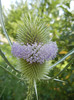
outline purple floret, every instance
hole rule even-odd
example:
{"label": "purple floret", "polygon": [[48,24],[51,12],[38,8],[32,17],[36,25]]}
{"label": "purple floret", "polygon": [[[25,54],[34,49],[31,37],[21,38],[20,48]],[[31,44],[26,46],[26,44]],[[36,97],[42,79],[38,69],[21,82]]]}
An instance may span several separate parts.
{"label": "purple floret", "polygon": [[44,44],[43,46],[43,43],[37,44],[35,41],[35,43],[31,45],[27,43],[27,45],[21,45],[18,43],[13,43],[12,47],[12,51],[11,51],[14,56],[20,58],[22,58],[28,62],[32,63],[36,62],[41,64],[45,62],[46,61],[54,59],[56,56],[58,49],[56,42],[51,42],[53,41],[49,42],[48,44]]}

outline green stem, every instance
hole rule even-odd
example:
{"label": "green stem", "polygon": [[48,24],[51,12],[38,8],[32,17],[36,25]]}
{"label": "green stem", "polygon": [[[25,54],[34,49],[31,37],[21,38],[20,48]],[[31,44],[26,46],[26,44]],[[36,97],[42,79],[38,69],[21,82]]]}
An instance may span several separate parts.
{"label": "green stem", "polygon": [[28,83],[28,87],[27,98],[24,100],[32,100],[33,99],[34,89],[34,81],[32,80],[31,79]]}
{"label": "green stem", "polygon": [[3,20],[2,11],[1,0],[0,1],[0,19],[3,30],[6,37],[10,45],[11,47],[12,45],[11,41],[6,31]]}

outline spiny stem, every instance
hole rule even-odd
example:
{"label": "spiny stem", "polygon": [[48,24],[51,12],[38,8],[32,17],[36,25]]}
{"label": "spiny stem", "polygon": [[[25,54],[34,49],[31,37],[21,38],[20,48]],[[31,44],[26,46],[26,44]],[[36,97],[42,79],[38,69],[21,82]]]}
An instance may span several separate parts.
{"label": "spiny stem", "polygon": [[28,87],[27,98],[24,100],[32,100],[33,99],[34,89],[34,84],[33,80],[30,80],[28,83]]}

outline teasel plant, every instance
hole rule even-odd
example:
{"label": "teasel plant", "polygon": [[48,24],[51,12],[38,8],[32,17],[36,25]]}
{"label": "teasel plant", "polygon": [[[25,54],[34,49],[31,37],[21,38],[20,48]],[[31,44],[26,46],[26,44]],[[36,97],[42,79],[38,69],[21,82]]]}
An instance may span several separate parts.
{"label": "teasel plant", "polygon": [[[38,100],[37,85],[36,86],[37,81],[44,80],[51,80],[62,82],[66,82],[61,80],[53,78],[48,76],[49,71],[57,65],[66,59],[66,58],[74,53],[74,49],[72,50],[62,58],[54,64],[51,66],[49,66],[49,61],[53,59],[57,56],[58,52],[58,47],[56,43],[56,42],[51,41],[50,37],[49,36],[49,29],[46,25],[46,22],[42,21],[42,19],[33,14],[32,16],[30,13],[29,13],[24,16],[21,20],[22,20],[22,24],[19,24],[18,26],[16,43],[11,43],[11,41],[8,35],[4,26],[3,17],[2,15],[1,0],[0,1],[0,17],[1,23],[4,33],[4,34],[8,40],[9,43],[11,47],[11,53],[16,57],[17,57],[18,62],[17,63],[17,69],[12,65],[11,64],[5,56],[0,47],[0,54],[4,60],[11,68],[12,69],[16,72],[22,76],[20,77],[18,77],[14,74],[8,70],[8,69],[1,66],[0,67],[10,74],[11,75],[12,75],[18,79],[25,82],[25,80],[28,84],[27,98],[23,100],[32,100],[33,98],[34,92],[36,95],[37,100]],[[58,73],[58,75],[69,66],[68,64],[62,71]]]}

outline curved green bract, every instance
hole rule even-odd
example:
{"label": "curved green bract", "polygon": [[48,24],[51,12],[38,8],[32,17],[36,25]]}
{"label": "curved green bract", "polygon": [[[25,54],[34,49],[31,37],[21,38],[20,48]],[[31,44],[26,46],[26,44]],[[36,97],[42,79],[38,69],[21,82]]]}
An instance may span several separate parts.
{"label": "curved green bract", "polygon": [[46,64],[48,63],[39,64],[41,63],[33,63],[31,64],[23,59],[19,59],[19,64],[23,77],[28,78],[26,79],[35,80],[33,79],[37,80],[35,79],[40,79],[44,77],[44,75],[46,75],[47,74],[49,70],[48,71],[48,66]]}
{"label": "curved green bract", "polygon": [[34,42],[41,43],[39,42],[46,43],[49,39],[48,40],[49,36],[49,27],[48,29],[45,23],[40,21],[40,19],[36,17],[35,19],[35,16],[30,17],[29,15],[24,17],[26,18],[25,19],[23,19],[23,21],[22,25],[19,25],[19,28],[17,32],[17,40],[19,43],[23,42],[26,46],[27,43],[32,44],[36,43]]}

